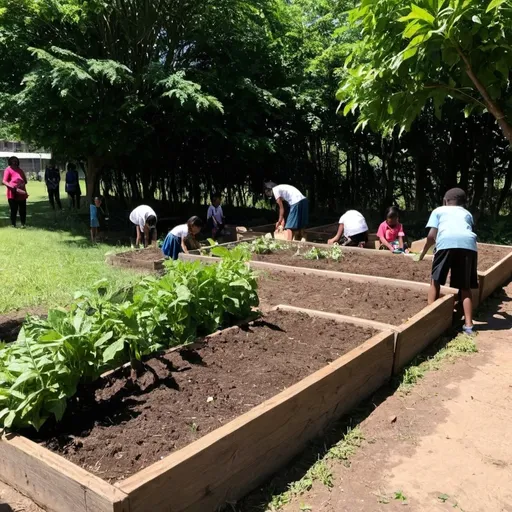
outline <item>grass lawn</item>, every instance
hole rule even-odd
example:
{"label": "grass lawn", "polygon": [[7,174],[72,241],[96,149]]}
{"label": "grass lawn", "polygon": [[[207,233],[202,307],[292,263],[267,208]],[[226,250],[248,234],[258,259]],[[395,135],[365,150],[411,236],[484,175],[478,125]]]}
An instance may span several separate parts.
{"label": "grass lawn", "polygon": [[61,189],[65,211],[54,213],[50,207],[44,183],[30,181],[26,189],[30,195],[27,206],[27,230],[15,229],[10,226],[8,206],[5,187],[1,187],[0,194],[0,314],[19,309],[37,306],[48,307],[67,304],[75,292],[86,288],[100,279],[106,278],[114,288],[129,283],[139,278],[135,273],[110,267],[104,263],[106,253],[116,249],[111,246],[102,244],[93,247],[89,241],[88,218],[88,205],[83,205],[80,213],[69,211],[67,198]]}

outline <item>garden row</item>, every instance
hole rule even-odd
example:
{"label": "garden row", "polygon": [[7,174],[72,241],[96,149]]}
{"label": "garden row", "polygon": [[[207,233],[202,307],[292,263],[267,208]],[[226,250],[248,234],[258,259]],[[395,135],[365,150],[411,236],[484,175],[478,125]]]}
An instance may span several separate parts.
{"label": "garden row", "polygon": [[[377,277],[388,260],[400,258],[400,268],[412,259],[371,251],[378,264],[367,263],[367,275],[329,270],[308,267],[303,262],[345,266],[353,250],[301,257],[312,250],[331,251],[326,245],[295,245],[287,265],[266,261],[264,257],[289,250],[264,247],[249,265],[258,270],[259,296],[264,317],[196,340],[194,344],[169,350],[146,361],[146,371],[134,385],[128,367],[121,367],[96,381],[91,399],[91,389],[69,404],[69,410],[60,426],[40,433],[36,443],[16,434],[5,437],[0,444],[0,476],[49,510],[106,511],[209,511],[224,503],[238,499],[289,460],[330,423],[372,393],[451,325],[455,291],[445,286],[441,300],[426,308],[426,283]],[[235,247],[232,251],[216,248],[214,253],[235,265],[243,264],[247,249]],[[205,303],[209,312],[217,300],[237,305],[230,297],[215,297]],[[218,268],[219,258],[188,255],[214,264],[200,268]],[[508,257],[497,266],[507,266],[506,279],[512,274]],[[158,305],[158,291],[153,304],[147,304],[148,312]],[[186,312],[197,309],[193,302],[187,303]],[[175,279],[165,277],[164,281],[169,287]],[[243,279],[250,284],[251,276],[243,273]]]}

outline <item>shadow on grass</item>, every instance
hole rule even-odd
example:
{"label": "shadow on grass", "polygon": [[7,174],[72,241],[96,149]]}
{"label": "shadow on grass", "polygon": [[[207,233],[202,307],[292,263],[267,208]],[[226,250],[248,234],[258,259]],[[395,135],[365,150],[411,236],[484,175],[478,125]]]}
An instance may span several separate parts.
{"label": "shadow on grass", "polygon": [[[224,507],[223,512],[266,512],[270,510],[278,510],[288,502],[278,498],[291,489],[293,485],[306,477],[314,464],[323,459],[337,444],[342,443],[350,431],[358,426],[374,412],[377,408],[398,391],[406,380],[410,370],[431,359],[446,347],[450,341],[460,334],[459,326],[457,325],[416,357],[401,373],[363,402],[349,414],[332,424],[322,437],[316,439],[308,445],[304,451],[289,464],[261,486],[236,504],[232,503]],[[485,303],[479,313],[492,317],[504,314],[500,310],[503,302],[512,300],[506,296],[504,289],[500,289]],[[489,321],[490,328],[497,328]],[[349,460],[342,461],[349,465]],[[300,498],[300,494],[294,497]]]}

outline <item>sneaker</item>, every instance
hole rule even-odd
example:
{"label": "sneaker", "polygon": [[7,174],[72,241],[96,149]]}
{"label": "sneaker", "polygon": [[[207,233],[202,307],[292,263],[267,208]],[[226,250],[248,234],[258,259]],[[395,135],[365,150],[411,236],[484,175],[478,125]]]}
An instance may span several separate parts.
{"label": "sneaker", "polygon": [[468,336],[473,336],[477,333],[474,330],[473,326],[466,326],[464,325],[462,329],[463,334],[470,335]]}

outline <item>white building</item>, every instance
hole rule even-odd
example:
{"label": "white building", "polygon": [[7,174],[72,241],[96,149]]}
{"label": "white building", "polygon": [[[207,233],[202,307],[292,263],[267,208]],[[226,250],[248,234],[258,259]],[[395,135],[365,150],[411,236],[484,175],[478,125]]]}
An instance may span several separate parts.
{"label": "white building", "polygon": [[0,163],[2,161],[4,169],[7,165],[7,160],[12,156],[16,156],[20,161],[20,167],[26,172],[28,179],[36,179],[41,176],[40,172],[44,172],[45,168],[52,157],[51,153],[45,150],[31,147],[29,144],[22,142],[0,140]]}

